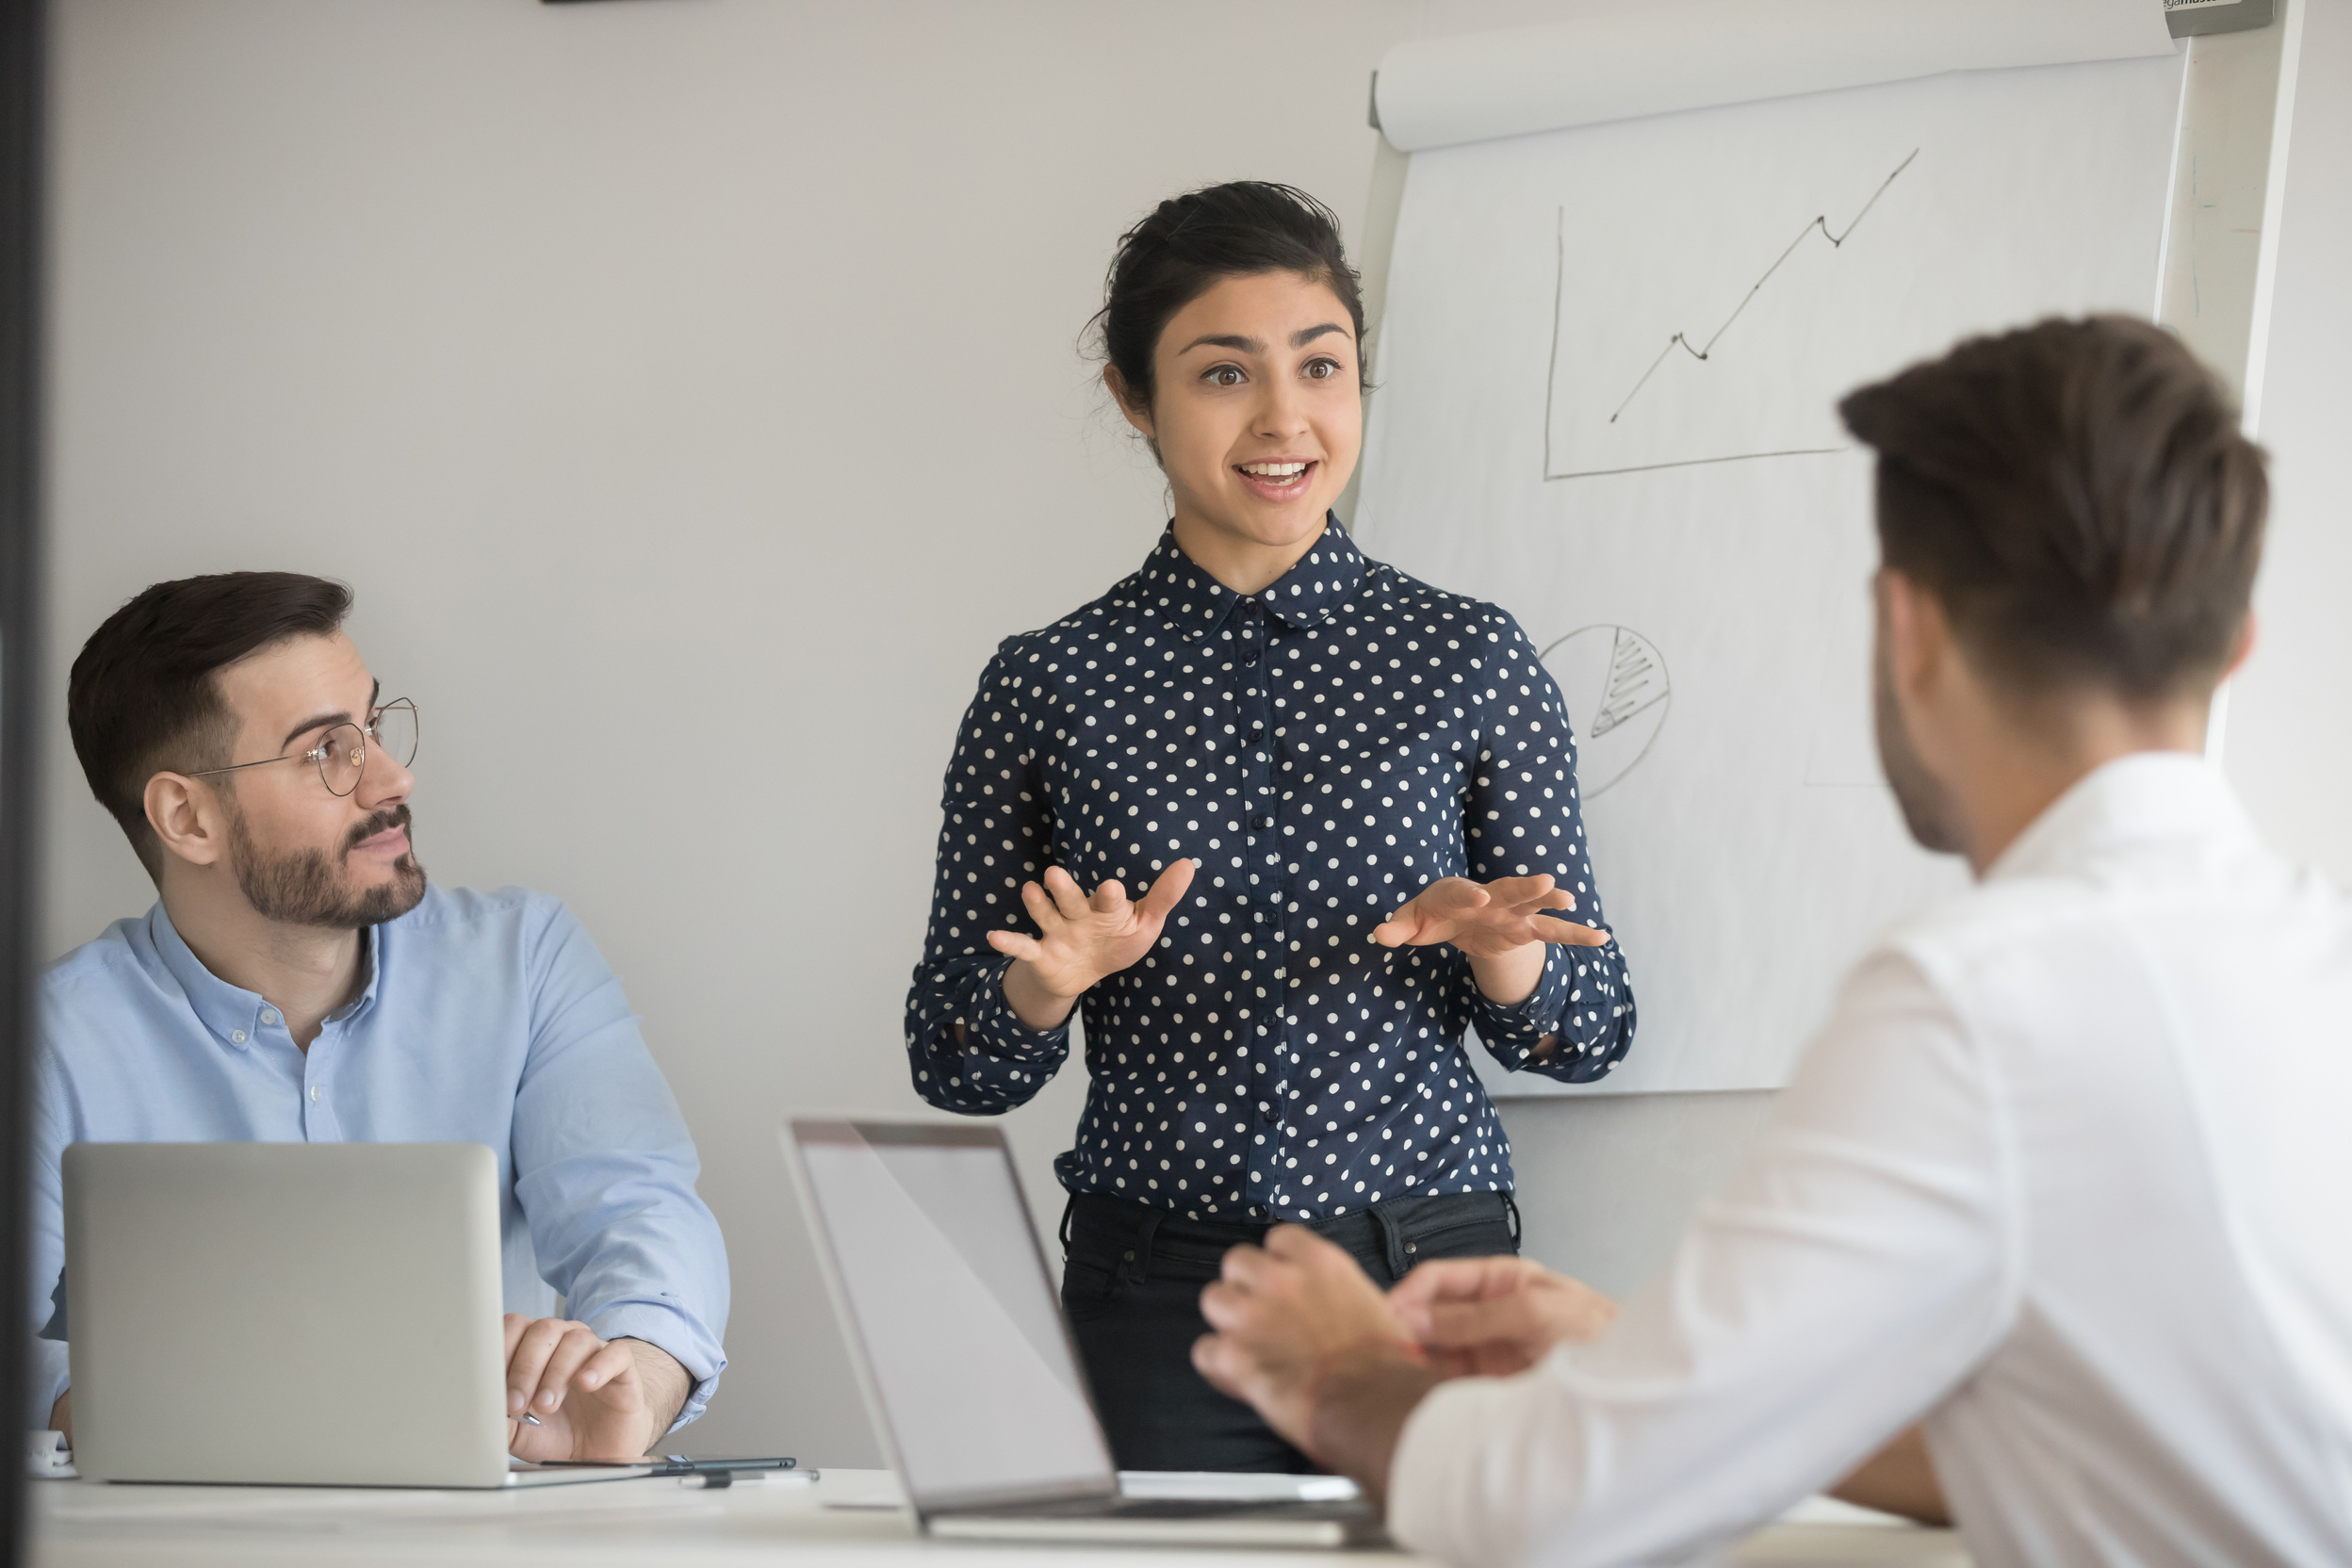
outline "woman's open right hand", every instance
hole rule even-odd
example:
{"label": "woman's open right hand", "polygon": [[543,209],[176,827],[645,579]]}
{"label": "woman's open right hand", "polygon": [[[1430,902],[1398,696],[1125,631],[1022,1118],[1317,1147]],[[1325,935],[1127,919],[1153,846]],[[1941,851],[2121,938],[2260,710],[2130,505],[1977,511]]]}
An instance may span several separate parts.
{"label": "woman's open right hand", "polygon": [[987,933],[990,946],[1018,959],[1005,975],[1004,995],[1018,1017],[1034,1029],[1058,1027],[1079,996],[1105,976],[1124,970],[1141,958],[1157,939],[1167,919],[1185,894],[1195,873],[1195,861],[1182,858],[1168,867],[1139,902],[1130,902],[1119,881],[1104,880],[1089,898],[1063,868],[1050,866],[1039,882],[1025,883],[1021,890],[1024,906],[1039,929],[1039,937],[1000,929]]}

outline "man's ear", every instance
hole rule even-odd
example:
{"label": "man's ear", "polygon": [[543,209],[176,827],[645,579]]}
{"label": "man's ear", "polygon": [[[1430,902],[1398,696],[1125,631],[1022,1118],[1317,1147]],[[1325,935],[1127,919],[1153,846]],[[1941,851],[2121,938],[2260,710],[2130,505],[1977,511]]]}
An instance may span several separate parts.
{"label": "man's ear", "polygon": [[149,778],[142,800],[146,818],[167,854],[193,865],[209,866],[226,859],[226,818],[217,792],[181,775],[159,772]]}
{"label": "man's ear", "polygon": [[1129,386],[1115,366],[1105,365],[1103,371],[1104,384],[1130,425],[1149,440],[1156,440],[1156,430],[1149,409],[1131,399]]}
{"label": "man's ear", "polygon": [[1916,702],[1940,674],[1952,650],[1948,618],[1936,598],[1898,569],[1882,567],[1875,580],[1880,610],[1879,631],[1893,689],[1907,702]]}
{"label": "man's ear", "polygon": [[2254,652],[2258,642],[2258,626],[2256,612],[2249,607],[2241,624],[2232,651],[2222,673],[2221,680],[2226,681],[2237,675]]}

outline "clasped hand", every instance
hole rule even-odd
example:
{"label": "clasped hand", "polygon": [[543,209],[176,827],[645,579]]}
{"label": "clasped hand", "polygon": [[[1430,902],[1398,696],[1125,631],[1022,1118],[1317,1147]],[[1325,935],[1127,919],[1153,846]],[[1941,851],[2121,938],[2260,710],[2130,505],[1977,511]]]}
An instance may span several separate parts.
{"label": "clasped hand", "polygon": [[1526,1259],[1506,1255],[1430,1261],[1418,1266],[1388,1293],[1387,1304],[1438,1368],[1447,1375],[1510,1376],[1529,1368],[1560,1343],[1595,1339],[1615,1320],[1615,1302],[1577,1281]]}
{"label": "clasped hand", "polygon": [[1214,1331],[1195,1342],[1193,1364],[1213,1385],[1252,1406],[1282,1435],[1325,1464],[1353,1477],[1377,1497],[1384,1494],[1394,1445],[1413,1407],[1440,1380],[1462,1375],[1506,1375],[1527,1369],[1560,1342],[1594,1338],[1615,1318],[1615,1303],[1578,1282],[1515,1257],[1443,1260],[1423,1264],[1384,1296],[1346,1251],[1300,1226],[1277,1226],[1260,1247],[1238,1246],[1226,1253],[1219,1280],[1203,1289],[1200,1310]]}

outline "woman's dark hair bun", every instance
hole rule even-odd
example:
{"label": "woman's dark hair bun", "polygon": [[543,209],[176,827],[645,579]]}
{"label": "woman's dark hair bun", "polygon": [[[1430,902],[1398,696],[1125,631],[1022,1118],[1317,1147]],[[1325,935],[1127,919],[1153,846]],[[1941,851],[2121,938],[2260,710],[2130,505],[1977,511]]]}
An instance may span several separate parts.
{"label": "woman's dark hair bun", "polygon": [[1328,286],[1348,309],[1358,345],[1363,341],[1364,318],[1358,275],[1348,261],[1332,210],[1306,192],[1283,184],[1244,180],[1212,186],[1169,199],[1122,235],[1107,273],[1104,305],[1092,323],[1100,329],[1103,355],[1124,384],[1131,400],[1149,409],[1154,398],[1153,355],[1160,335],[1176,313],[1224,278],[1275,271],[1293,271]]}

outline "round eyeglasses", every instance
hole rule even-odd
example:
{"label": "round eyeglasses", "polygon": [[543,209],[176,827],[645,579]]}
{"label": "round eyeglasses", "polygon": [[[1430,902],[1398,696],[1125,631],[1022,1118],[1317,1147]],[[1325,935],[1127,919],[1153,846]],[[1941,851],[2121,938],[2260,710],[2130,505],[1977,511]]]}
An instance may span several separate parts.
{"label": "round eyeglasses", "polygon": [[365,727],[343,722],[327,729],[315,746],[302,753],[211,769],[189,771],[187,776],[203,776],[292,760],[313,761],[326,788],[336,796],[348,796],[355,791],[365,772],[368,746],[372,743],[380,753],[403,768],[413,760],[418,745],[417,708],[404,697],[373,709]]}

